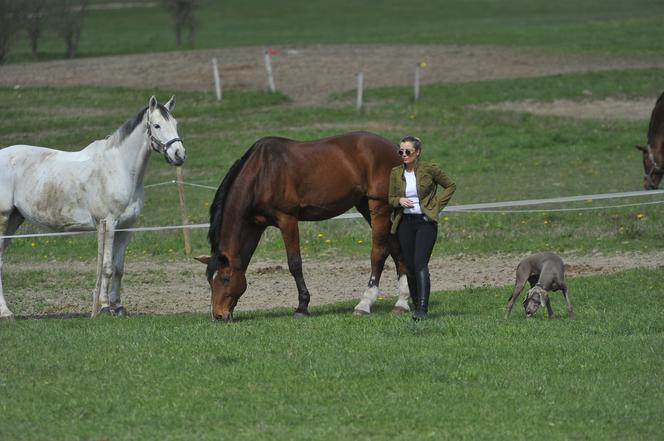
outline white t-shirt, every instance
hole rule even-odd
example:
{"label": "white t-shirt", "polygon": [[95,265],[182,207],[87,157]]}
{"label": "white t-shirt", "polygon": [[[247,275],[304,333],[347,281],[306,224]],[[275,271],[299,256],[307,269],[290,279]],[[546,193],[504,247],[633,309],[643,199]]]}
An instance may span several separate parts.
{"label": "white t-shirt", "polygon": [[404,171],[404,175],[406,183],[405,197],[409,199],[413,202],[414,206],[411,208],[404,208],[404,214],[423,214],[420,207],[419,198],[417,194],[416,179],[415,172]]}

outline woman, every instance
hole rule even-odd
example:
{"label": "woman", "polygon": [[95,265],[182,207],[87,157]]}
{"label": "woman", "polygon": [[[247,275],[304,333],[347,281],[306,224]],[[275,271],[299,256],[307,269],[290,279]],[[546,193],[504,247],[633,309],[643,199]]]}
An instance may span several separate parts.
{"label": "woman", "polygon": [[[438,216],[440,212],[448,203],[456,189],[454,181],[449,177],[434,163],[420,160],[421,142],[419,138],[412,136],[406,136],[400,142],[399,152],[404,164],[393,168],[390,175],[389,194],[389,203],[393,207],[391,232],[397,235],[409,274],[407,278],[410,292],[415,308],[412,318],[416,321],[427,318],[430,289],[430,280],[428,264],[437,236]],[[438,194],[438,186],[442,186],[445,190]]]}

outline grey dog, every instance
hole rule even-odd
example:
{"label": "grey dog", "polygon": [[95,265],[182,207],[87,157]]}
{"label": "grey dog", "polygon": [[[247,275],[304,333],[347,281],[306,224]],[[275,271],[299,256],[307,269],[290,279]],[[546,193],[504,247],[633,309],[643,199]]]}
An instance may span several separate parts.
{"label": "grey dog", "polygon": [[564,265],[562,260],[557,254],[550,252],[543,252],[528,256],[519,263],[516,270],[516,282],[507,306],[505,318],[509,318],[514,303],[525,286],[527,280],[531,286],[523,303],[527,319],[532,317],[540,306],[546,306],[550,320],[554,315],[550,302],[548,292],[562,290],[567,307],[568,317],[573,320],[573,311],[569,296],[569,292],[564,279]]}

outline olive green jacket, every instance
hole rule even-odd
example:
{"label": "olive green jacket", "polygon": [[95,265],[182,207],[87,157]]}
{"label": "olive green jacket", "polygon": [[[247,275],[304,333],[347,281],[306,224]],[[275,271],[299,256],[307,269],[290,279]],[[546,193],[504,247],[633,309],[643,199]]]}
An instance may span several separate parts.
{"label": "olive green jacket", "polygon": [[[418,160],[414,168],[416,179],[417,192],[419,199],[421,209],[424,215],[432,221],[437,223],[439,214],[448,203],[456,189],[456,185],[453,180],[434,163]],[[403,207],[399,204],[399,199],[405,196],[406,183],[404,175],[405,165],[400,165],[393,168],[390,173],[388,203],[394,208],[391,217],[392,224],[391,233],[395,235],[399,223],[403,215]],[[437,190],[439,185],[443,187],[444,191],[438,195]]]}

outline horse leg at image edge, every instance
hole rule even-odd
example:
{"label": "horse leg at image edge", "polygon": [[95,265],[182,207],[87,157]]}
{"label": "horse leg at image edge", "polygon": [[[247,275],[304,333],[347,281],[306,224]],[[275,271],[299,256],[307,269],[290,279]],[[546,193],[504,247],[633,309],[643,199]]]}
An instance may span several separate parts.
{"label": "horse leg at image edge", "polygon": [[[0,235],[13,235],[24,220],[21,214],[17,210],[13,210],[7,215],[0,214]],[[4,250],[9,246],[10,239],[0,239],[0,319],[5,319],[12,318],[13,314],[9,309],[4,298],[3,287],[2,283],[3,259]]]}
{"label": "horse leg at image edge", "polygon": [[282,215],[277,217],[277,225],[281,232],[287,254],[287,258],[289,270],[295,281],[298,292],[298,307],[294,314],[295,318],[309,316],[308,306],[310,301],[310,295],[305,283],[303,275],[299,241],[299,229],[297,219],[286,215]]}

